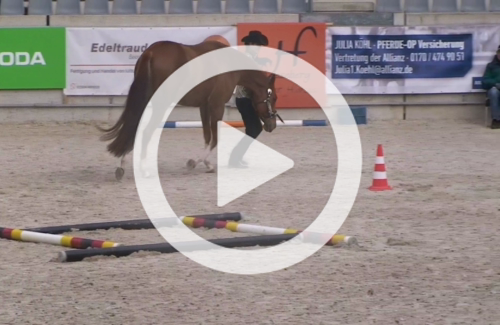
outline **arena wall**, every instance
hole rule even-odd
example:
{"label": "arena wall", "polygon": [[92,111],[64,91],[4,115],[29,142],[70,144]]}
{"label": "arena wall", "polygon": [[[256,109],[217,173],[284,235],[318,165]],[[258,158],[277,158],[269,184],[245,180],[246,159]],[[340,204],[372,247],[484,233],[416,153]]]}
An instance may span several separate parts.
{"label": "arena wall", "polygon": [[[170,26],[204,26],[231,25],[241,22],[311,22],[316,21],[331,23],[336,26],[369,25],[375,26],[394,25],[431,25],[496,24],[500,19],[500,13],[419,14],[391,13],[382,13],[370,12],[373,8],[373,1],[342,2],[336,1],[324,1],[315,5],[317,12],[298,15],[294,14],[266,15],[257,14],[247,15],[201,15],[169,16],[147,15],[125,16],[116,15],[102,16],[0,16],[0,27],[39,26],[86,27],[147,27]],[[106,96],[96,97],[65,96],[61,91],[0,91],[0,123],[19,123],[40,121],[49,122],[80,122],[91,121],[114,122],[121,111],[125,98],[121,96],[115,97]],[[481,93],[469,94],[403,95],[352,95],[344,96],[350,105],[367,107],[367,121],[381,120],[444,119],[462,119],[475,120],[482,123],[484,119],[484,103],[485,95]],[[279,112],[284,119],[309,119],[324,118],[323,112],[319,109],[290,109]],[[197,109],[183,107],[175,109],[169,120],[200,120]],[[228,108],[225,120],[239,120],[240,118],[233,108]],[[339,12],[328,12],[333,9]]]}

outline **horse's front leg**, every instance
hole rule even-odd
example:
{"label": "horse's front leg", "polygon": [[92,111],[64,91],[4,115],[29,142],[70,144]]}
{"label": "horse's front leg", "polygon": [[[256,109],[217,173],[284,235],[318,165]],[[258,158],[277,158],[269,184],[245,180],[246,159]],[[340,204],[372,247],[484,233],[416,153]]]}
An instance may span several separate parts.
{"label": "horse's front leg", "polygon": [[209,145],[205,145],[205,148],[203,152],[197,160],[191,159],[188,160],[187,165],[188,169],[191,170],[197,167],[198,164],[203,163],[206,167],[208,169],[207,172],[214,172],[214,168],[210,161],[210,156],[213,150],[210,143]]}
{"label": "horse's front leg", "polygon": [[198,164],[203,162],[207,167],[208,169],[210,164],[207,160],[210,153],[210,145],[212,138],[210,126],[210,118],[211,120],[210,111],[210,107],[207,105],[201,105],[200,108],[200,115],[202,123],[204,139],[205,141],[205,146],[203,151],[197,160],[189,159],[187,163],[187,167],[191,170],[195,168]]}
{"label": "horse's front leg", "polygon": [[[203,125],[204,131],[207,131],[211,133],[210,138],[211,139],[209,144],[206,143],[203,153],[199,156],[201,157],[195,161],[194,159],[189,159],[187,163],[187,167],[191,170],[195,168],[198,164],[203,163],[207,169],[207,173],[214,173],[216,168],[212,165],[210,156],[217,145],[217,124],[218,120],[211,119],[210,125]],[[222,118],[218,119],[221,120]]]}
{"label": "horse's front leg", "polygon": [[205,142],[205,149],[202,157],[196,161],[190,159],[188,162],[188,168],[194,168],[201,162],[203,162],[207,168],[207,172],[211,173],[215,172],[215,168],[210,161],[210,156],[213,150],[217,146],[218,138],[218,122],[223,119],[226,101],[222,98],[229,98],[232,93],[233,89],[226,89],[224,83],[219,83],[214,86],[209,97],[209,102],[205,105],[201,106],[200,109]]}
{"label": "horse's front leg", "polygon": [[192,169],[196,168],[197,165],[203,162],[203,163],[207,164],[206,162],[208,157],[210,153],[210,149],[209,144],[205,144],[205,147],[202,153],[200,154],[200,158],[196,159],[198,160],[190,159],[188,160],[187,165],[188,169],[192,170]]}
{"label": "horse's front leg", "polygon": [[215,167],[211,164],[210,159],[210,157],[214,148],[213,146],[212,148],[212,142],[208,148],[207,146],[208,152],[208,153],[204,160],[203,161],[207,169],[207,173],[211,173],[215,172]]}

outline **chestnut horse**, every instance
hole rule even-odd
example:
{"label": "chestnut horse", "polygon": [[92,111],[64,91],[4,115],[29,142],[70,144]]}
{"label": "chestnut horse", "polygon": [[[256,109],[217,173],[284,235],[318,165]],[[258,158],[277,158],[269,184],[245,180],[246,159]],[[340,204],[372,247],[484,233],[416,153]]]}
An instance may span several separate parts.
{"label": "chestnut horse", "polygon": [[[97,128],[102,132],[101,141],[113,140],[107,147],[109,152],[120,159],[115,174],[117,181],[121,179],[124,173],[123,166],[126,154],[132,151],[138,126],[142,115],[147,105],[155,92],[172,73],[191,60],[208,52],[229,46],[215,41],[207,41],[194,45],[186,45],[169,41],[160,41],[153,44],[145,50],[136,62],[133,81],[130,87],[124,110],[115,125],[108,129]],[[210,173],[215,171],[208,158],[212,151],[217,146],[217,122],[222,120],[226,103],[230,100],[236,86],[242,86],[249,90],[256,111],[263,123],[264,131],[271,132],[276,128],[276,117],[280,118],[275,109],[277,98],[275,88],[275,75],[268,76],[265,72],[256,70],[243,70],[220,74],[201,83],[194,88],[183,97],[178,104],[184,106],[199,107],[203,129],[205,144],[205,151],[201,158],[196,161],[190,159],[187,164],[190,169],[195,168],[198,163],[203,162]],[[149,140],[152,135],[145,135],[145,141]]]}

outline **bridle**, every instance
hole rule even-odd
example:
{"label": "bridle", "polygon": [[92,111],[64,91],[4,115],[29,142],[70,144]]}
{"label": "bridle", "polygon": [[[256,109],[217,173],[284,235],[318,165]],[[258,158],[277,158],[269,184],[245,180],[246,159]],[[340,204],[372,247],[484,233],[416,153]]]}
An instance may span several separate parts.
{"label": "bridle", "polygon": [[272,91],[273,90],[269,89],[267,91],[267,98],[262,102],[265,103],[267,105],[269,116],[269,118],[273,118],[278,117],[281,122],[284,123],[284,122],[277,112],[273,112],[272,107],[271,99]]}

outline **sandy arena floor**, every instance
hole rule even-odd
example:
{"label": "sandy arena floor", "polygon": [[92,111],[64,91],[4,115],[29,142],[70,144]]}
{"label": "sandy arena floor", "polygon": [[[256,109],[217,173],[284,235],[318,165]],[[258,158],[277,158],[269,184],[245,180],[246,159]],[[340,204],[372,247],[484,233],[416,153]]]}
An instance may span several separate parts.
{"label": "sandy arena floor", "polygon": [[[97,258],[75,263],[60,263],[53,260],[64,247],[0,239],[0,324],[176,324],[326,324],[500,324],[500,218],[500,152],[499,147],[500,132],[473,123],[455,122],[400,122],[394,123],[373,123],[360,127],[364,160],[362,182],[355,205],[339,233],[356,236],[361,247],[324,248],[302,263],[278,272],[256,276],[237,276],[217,272],[199,265],[180,254],[138,254],[122,258]],[[119,184],[114,179],[115,159],[108,155],[93,125],[0,125],[0,227],[26,227],[147,218],[138,198],[129,157],[124,180]],[[335,166],[330,163],[336,158],[331,128],[280,128],[275,133],[262,135],[259,140],[294,160],[296,167],[221,209],[216,206],[216,174],[205,174],[202,166],[189,173],[184,167],[187,160],[195,157],[202,147],[201,129],[165,130],[161,142],[160,173],[168,200],[178,215],[242,211],[250,216],[248,223],[281,227],[305,228],[323,208],[335,181]],[[164,242],[156,230],[129,231],[111,230],[71,234],[77,236],[134,244]],[[389,181],[395,190],[379,193],[369,191],[377,143],[384,145]],[[225,230],[198,230],[204,238],[242,236]]]}

